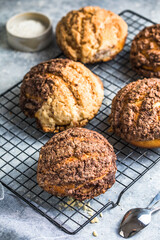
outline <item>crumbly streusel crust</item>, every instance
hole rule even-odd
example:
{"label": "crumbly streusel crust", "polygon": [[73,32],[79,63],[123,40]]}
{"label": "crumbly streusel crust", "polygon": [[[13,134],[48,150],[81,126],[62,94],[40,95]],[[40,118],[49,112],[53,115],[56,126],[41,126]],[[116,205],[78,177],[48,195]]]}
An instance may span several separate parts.
{"label": "crumbly streusel crust", "polygon": [[106,61],[110,60],[121,51],[125,43],[127,35],[127,25],[121,17],[110,11],[108,11],[99,7],[88,6],[83,8],[69,12],[66,16],[61,19],[57,25],[56,30],[56,34],[57,42],[60,47],[64,53],[67,57],[76,61],[80,61],[84,63],[90,63],[102,61]]}
{"label": "crumbly streusel crust", "polygon": [[[133,142],[140,141],[144,142],[145,141],[160,140],[160,79],[152,78],[148,79],[147,78],[130,83],[120,90],[115,97],[112,102],[112,107],[111,111],[110,120],[111,126],[114,132],[123,139],[129,142]],[[146,147],[150,147],[150,143],[149,145]],[[160,145],[160,141],[158,144]]]}
{"label": "crumbly streusel crust", "polygon": [[137,72],[138,74],[143,76],[146,77],[156,77],[160,78],[160,24],[156,24],[145,28],[138,34],[136,36],[133,41],[131,46],[130,59],[132,66]]}
{"label": "crumbly streusel crust", "polygon": [[116,156],[114,152],[113,148],[103,136],[96,132],[83,128],[72,128],[59,133],[53,136],[41,149],[38,163],[37,180],[39,185],[46,191],[54,195],[63,196],[70,196],[74,198],[79,200],[83,200],[94,197],[105,192],[109,188],[113,185],[115,181],[116,165]]}
{"label": "crumbly streusel crust", "polygon": [[38,123],[45,132],[63,130],[67,128],[78,126],[83,126],[97,114],[102,102],[104,93],[103,89],[103,85],[100,79],[82,64],[68,59],[53,59],[49,61],[43,62],[32,68],[25,76],[21,85],[20,102],[20,106],[25,115],[36,118]]}

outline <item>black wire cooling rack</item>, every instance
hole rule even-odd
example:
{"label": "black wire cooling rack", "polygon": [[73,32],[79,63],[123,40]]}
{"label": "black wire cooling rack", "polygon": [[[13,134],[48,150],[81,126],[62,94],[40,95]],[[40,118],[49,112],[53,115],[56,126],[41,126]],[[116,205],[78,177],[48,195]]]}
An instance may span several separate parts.
{"label": "black wire cooling rack", "polygon": [[[160,150],[149,150],[138,148],[128,144],[113,134],[108,131],[109,126],[107,119],[110,113],[111,103],[113,98],[118,91],[129,82],[137,79],[138,77],[130,67],[129,56],[130,45],[133,38],[138,32],[146,26],[153,24],[153,22],[131,11],[127,10],[120,14],[128,24],[129,28],[127,41],[123,50],[114,60],[104,63],[88,65],[89,68],[103,80],[105,97],[98,115],[85,127],[96,131],[104,135],[113,146],[117,155],[117,167],[116,182],[113,187],[104,194],[80,204],[75,204],[75,200],[69,200],[65,197],[62,198],[53,196],[44,191],[37,185],[36,176],[37,162],[40,149],[52,135],[44,133],[38,129],[34,119],[30,119],[24,116],[18,105],[19,99],[20,83],[16,85],[0,96],[0,118],[1,148],[0,155],[1,159],[0,164],[0,176],[2,184],[11,191],[46,218],[66,232],[70,234],[75,234],[86,225],[101,212],[110,205],[116,206],[119,202],[123,193],[137,181],[151,168],[160,160]],[[88,211],[84,211],[85,205],[90,202]],[[89,211],[93,214],[88,215]]]}

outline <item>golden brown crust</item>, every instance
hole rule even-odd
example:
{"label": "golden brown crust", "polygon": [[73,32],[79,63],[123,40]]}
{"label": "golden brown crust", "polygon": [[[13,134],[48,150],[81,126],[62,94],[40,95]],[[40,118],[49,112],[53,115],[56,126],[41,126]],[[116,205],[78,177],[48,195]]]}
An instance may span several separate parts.
{"label": "golden brown crust", "polygon": [[144,141],[131,141],[130,143],[133,145],[144,148],[159,148],[160,146],[160,139],[155,139],[153,140],[152,140],[148,141],[150,140]]}
{"label": "golden brown crust", "polygon": [[131,46],[130,59],[133,68],[137,71],[139,75],[141,75],[145,77],[160,77],[160,24],[156,24],[145,28],[138,34],[136,36],[133,41]]}
{"label": "golden brown crust", "polygon": [[27,116],[36,118],[38,123],[45,132],[51,131],[52,132],[59,130],[63,130],[70,127],[83,126],[96,115],[102,103],[104,91],[103,90],[103,85],[100,79],[82,64],[68,59],[53,59],[49,61],[41,63],[31,69],[25,76],[21,85],[20,102],[20,106],[22,110]]}
{"label": "golden brown crust", "polygon": [[56,34],[57,42],[60,47],[66,56],[76,61],[80,61],[84,63],[90,63],[102,61],[106,61],[110,60],[121,51],[125,43],[127,35],[127,25],[121,17],[110,11],[108,11],[99,7],[86,7],[76,10],[69,12],[66,16],[61,19],[57,25],[56,30]]}
{"label": "golden brown crust", "polygon": [[82,128],[72,128],[57,134],[52,137],[41,149],[38,164],[37,180],[39,185],[46,191],[54,195],[63,196],[70,196],[79,200],[83,200],[94,197],[104,192],[114,184],[115,180],[116,166],[115,162],[116,158],[113,148],[104,137],[97,132]]}
{"label": "golden brown crust", "polygon": [[160,79],[152,78],[150,79],[145,79],[130,83],[120,90],[115,97],[112,102],[112,106],[110,120],[111,126],[114,132],[126,141],[131,143],[137,146],[150,148],[160,146],[160,141],[158,141],[160,138]]}

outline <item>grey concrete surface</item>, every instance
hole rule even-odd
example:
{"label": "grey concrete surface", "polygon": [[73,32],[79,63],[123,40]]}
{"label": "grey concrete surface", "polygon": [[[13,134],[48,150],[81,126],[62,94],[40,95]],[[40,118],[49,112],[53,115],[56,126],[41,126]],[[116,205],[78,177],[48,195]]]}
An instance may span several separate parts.
{"label": "grey concrete surface", "polygon": [[[122,239],[117,233],[119,224],[125,212],[131,208],[140,206],[145,207],[160,189],[160,164],[158,164],[144,176],[123,195],[120,206],[113,209],[105,210],[103,216],[99,223],[93,224],[89,224],[77,234],[73,236],[66,234],[52,224],[47,220],[33,210],[26,204],[15,196],[5,188],[5,196],[4,200],[0,201],[0,240],[39,240],[43,239],[48,240],[71,240],[75,239],[82,240],[89,240],[93,239],[102,240],[118,240]],[[154,21],[159,22],[160,20],[160,1],[156,0],[137,0],[133,1],[127,0],[104,0],[100,1],[96,0],[74,0],[31,0],[0,0],[0,91],[1,93],[22,79],[25,73],[34,65],[40,62],[54,57],[60,51],[54,42],[49,48],[37,53],[24,53],[13,50],[8,45],[6,39],[5,25],[7,20],[12,16],[19,13],[27,11],[39,11],[46,14],[51,18],[54,28],[55,28],[57,21],[65,14],[72,9],[77,9],[80,7],[88,5],[97,5],[118,13],[126,9],[131,9],[149,18]],[[153,216],[153,221],[147,228],[132,239],[137,240],[160,240],[160,213],[158,213]],[[91,235],[95,229],[99,236],[96,238]]]}

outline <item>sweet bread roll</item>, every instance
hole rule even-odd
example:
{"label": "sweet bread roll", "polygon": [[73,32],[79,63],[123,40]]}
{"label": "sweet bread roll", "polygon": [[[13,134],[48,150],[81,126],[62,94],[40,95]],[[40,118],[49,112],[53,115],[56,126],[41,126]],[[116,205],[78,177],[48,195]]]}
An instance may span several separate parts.
{"label": "sweet bread roll", "polygon": [[135,70],[136,70],[138,74],[143,76],[146,77],[160,77],[160,24],[156,24],[149,27],[144,28],[134,39],[131,46],[130,57],[131,64],[134,69]]}
{"label": "sweet bread roll", "polygon": [[20,102],[20,106],[25,115],[36,118],[39,125],[46,132],[52,132],[66,129],[67,128],[78,126],[83,126],[97,114],[102,102],[104,93],[103,89],[103,85],[100,79],[87,68],[83,64],[66,59],[52,59],[52,60],[41,63],[31,69],[25,76],[21,85]]}
{"label": "sweet bread roll", "polygon": [[97,132],[82,128],[72,128],[54,135],[41,149],[38,163],[37,178],[38,184],[46,191],[54,195],[59,196],[69,196],[79,200],[83,200],[95,197],[103,193],[114,184],[115,180],[116,166],[116,156],[114,152],[113,148],[104,137]]}
{"label": "sweet bread roll", "polygon": [[110,118],[111,129],[119,136],[126,141],[130,143],[139,147],[149,148],[160,147],[160,79],[152,78],[140,80],[130,83],[120,90],[115,97],[112,102],[112,106]]}
{"label": "sweet bread roll", "polygon": [[88,6],[78,10],[70,11],[66,16],[61,19],[57,25],[56,30],[56,36],[57,42],[59,46],[67,57],[71,59],[76,61],[80,61],[84,63],[90,63],[102,61],[106,61],[110,60],[122,50],[127,36],[127,25],[121,17],[114,13],[106,10],[99,7]]}

